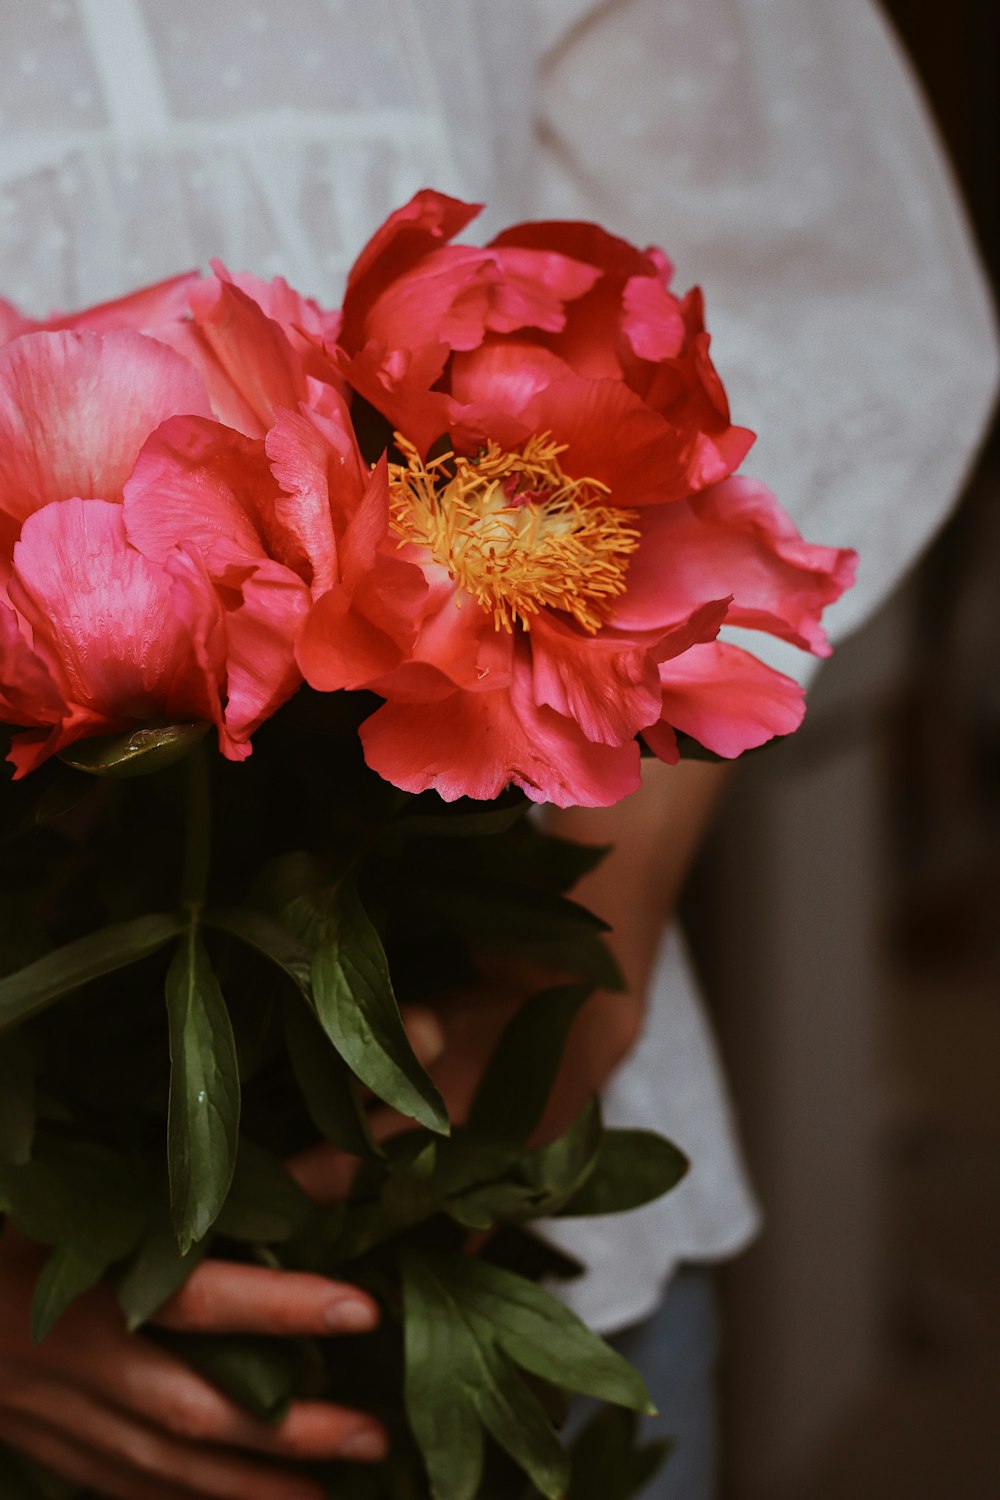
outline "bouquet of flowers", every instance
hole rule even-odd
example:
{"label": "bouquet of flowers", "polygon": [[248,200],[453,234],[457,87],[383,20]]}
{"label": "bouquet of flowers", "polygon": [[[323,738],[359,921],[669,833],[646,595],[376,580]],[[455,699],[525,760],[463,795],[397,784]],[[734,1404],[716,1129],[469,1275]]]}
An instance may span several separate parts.
{"label": "bouquet of flowers", "polygon": [[[42,325],[6,310],[0,365],[0,708],[12,778],[1,794],[0,1213],[51,1251],[34,1292],[33,1333],[42,1340],[77,1296],[107,1278],[132,1329],[145,1325],[206,1254],[344,1276],[379,1299],[383,1324],[337,1360],[318,1342],[172,1336],[171,1345],[257,1414],[278,1419],[294,1395],[333,1396],[375,1411],[394,1435],[386,1464],[318,1469],[336,1496],[475,1500],[494,1467],[515,1464],[542,1496],[627,1496],[649,1468],[631,1449],[629,1421],[599,1418],[572,1463],[557,1437],[567,1393],[581,1392],[632,1412],[649,1407],[641,1379],[542,1284],[577,1269],[530,1227],[551,1216],[625,1212],[672,1188],[686,1169],[677,1148],[649,1132],[604,1130],[596,1098],[556,1140],[536,1136],[571,1025],[592,988],[621,984],[600,923],[568,894],[602,852],[554,839],[524,815],[532,802],[605,807],[639,788],[641,756],[736,755],[797,728],[804,710],[799,686],[717,635],[724,624],[752,627],[824,655],[820,613],[852,580],[853,554],[806,543],[761,484],[735,475],[753,435],[732,425],[695,291],[676,297],[665,257],[574,222],[518,225],[483,248],[453,242],[477,210],[427,190],[389,218],[357,258],[339,312],[220,265]],[[454,1120],[408,1039],[398,1007],[461,992],[469,1009],[487,973],[518,974],[524,986],[473,1095]],[[335,1143],[357,1167],[342,1204],[314,1204],[283,1163],[320,1139]],[[402,1128],[385,1140],[370,1129],[372,1099],[394,1107]]]}

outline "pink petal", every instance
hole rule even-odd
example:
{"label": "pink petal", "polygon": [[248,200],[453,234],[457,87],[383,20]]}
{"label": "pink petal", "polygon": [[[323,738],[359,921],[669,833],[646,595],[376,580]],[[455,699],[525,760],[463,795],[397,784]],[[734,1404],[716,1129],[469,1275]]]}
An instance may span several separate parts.
{"label": "pink petal", "polygon": [[34,633],[34,645],[66,700],[86,711],[92,733],[155,720],[217,720],[218,715],[218,681],[223,670],[220,608],[210,590],[187,577],[179,589],[169,573],[127,545],[122,507],[104,501],[72,499],[51,504],[26,521],[15,554],[10,587],[11,600]]}
{"label": "pink petal", "polygon": [[223,423],[251,437],[263,437],[273,424],[276,407],[295,409],[307,395],[306,372],[303,356],[296,352],[278,323],[267,317],[258,305],[235,285],[209,277],[190,290],[192,321],[180,322],[158,330],[158,335],[186,357],[203,376],[211,402],[212,412]]}
{"label": "pink petal", "polygon": [[[696,646],[660,666],[663,723],[694,738],[699,744],[726,758],[732,758],[775,737],[795,731],[805,715],[804,690],[792,679],[768,667],[751,654],[729,644],[717,642]],[[653,749],[657,749],[657,734],[645,730],[644,737]]]}
{"label": "pink petal", "polygon": [[534,618],[530,635],[534,694],[536,701],[575,721],[590,742],[621,746],[640,730],[660,718],[661,696],[656,662],[647,650],[629,641],[599,635],[591,637],[546,613]]}
{"label": "pink petal", "polygon": [[159,342],[130,331],[105,334],[39,333],[25,335],[0,351],[0,507],[18,523],[49,502],[79,496],[118,500],[144,441],[163,420],[177,412],[209,414],[205,389],[190,364]]}
{"label": "pink petal", "polygon": [[[275,422],[265,441],[266,452],[274,479],[281,491],[273,501],[275,518],[289,536],[295,538],[302,556],[308,563],[307,579],[315,597],[324,592],[336,581],[338,569],[330,493],[330,468],[335,465],[341,469],[342,482],[353,488],[361,482],[360,465],[353,457],[349,469],[344,457],[333,451],[313,421],[300,414],[279,410]],[[345,447],[348,440],[348,428],[343,434]],[[356,449],[351,432],[349,441]]]}
{"label": "pink petal", "polygon": [[307,586],[296,576],[277,562],[262,561],[239,581],[240,605],[226,612],[227,664],[228,668],[225,727],[234,740],[242,743],[294,693],[303,680],[295,658],[295,645],[304,626],[311,602]]}
{"label": "pink petal", "polygon": [[631,277],[624,287],[622,299],[622,329],[634,352],[641,359],[657,362],[681,354],[685,339],[685,325],[679,301],[666,290],[656,277]]}
{"label": "pink petal", "polygon": [[147,332],[187,316],[189,291],[202,279],[199,271],[189,271],[143,288],[119,298],[68,314],[53,314],[41,327],[48,331],[64,329],[102,333],[125,329]]}
{"label": "pink petal", "polygon": [[162,424],[146,443],[125,486],[124,511],[128,538],[146,556],[162,564],[178,544],[187,540],[206,558],[215,557],[220,567],[237,560],[257,559],[268,555],[262,518],[272,508],[277,489],[262,442],[203,418],[176,417]]}
{"label": "pink petal", "polygon": [[660,274],[670,267],[660,252],[640,250],[623,239],[610,234],[597,224],[572,221],[538,221],[512,226],[490,241],[490,248],[518,247],[557,252],[595,267],[613,277]]}
{"label": "pink petal", "polygon": [[60,722],[66,711],[65,701],[43,660],[36,654],[22,630],[15,611],[0,602],[0,718],[5,722],[18,725],[52,724]]}
{"label": "pink petal", "polygon": [[589,742],[573,721],[532,702],[529,672],[525,665],[509,691],[457,692],[440,701],[420,705],[387,703],[362,725],[361,736],[367,762],[382,777],[405,790],[417,793],[432,788],[447,802],[464,795],[483,800],[494,798],[511,782],[521,787],[532,800],[560,805],[605,806],[636,790],[640,783],[640,754],[634,741],[617,748]]}
{"label": "pink petal", "polygon": [[855,553],[806,543],[768,489],[750,478],[731,478],[686,500],[657,509],[645,508],[638,523],[644,539],[630,562],[628,591],[616,610],[614,625],[624,629],[646,628],[697,606],[700,602],[729,593],[733,597],[727,623],[765,630],[817,655],[830,654],[820,620],[823,609],[839,597],[854,579]]}
{"label": "pink petal", "polygon": [[403,660],[403,651],[394,636],[379,625],[354,610],[352,597],[345,588],[333,588],[316,601],[303,628],[297,647],[297,657],[302,674],[310,685],[321,691],[353,690],[367,687],[394,669]]}

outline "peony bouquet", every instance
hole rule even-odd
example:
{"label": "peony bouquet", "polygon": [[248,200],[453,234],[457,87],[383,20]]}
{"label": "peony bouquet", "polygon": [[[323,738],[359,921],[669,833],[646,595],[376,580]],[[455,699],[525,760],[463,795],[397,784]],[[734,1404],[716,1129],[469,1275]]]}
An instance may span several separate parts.
{"label": "peony bouquet", "polygon": [[[530,802],[605,807],[639,788],[642,754],[735,756],[799,726],[804,698],[797,684],[718,636],[723,625],[747,626],[825,655],[821,613],[852,581],[853,554],[805,543],[763,485],[735,475],[753,435],[734,425],[711,358],[699,291],[674,295],[668,261],[583,223],[520,224],[483,248],[453,241],[477,210],[427,190],[389,218],[357,258],[339,313],[325,311],[287,286],[214,267],[42,325],[5,308],[0,366],[0,706],[11,776],[0,801],[4,910],[0,946],[0,1212],[52,1251],[36,1286],[32,1327],[42,1339],[79,1293],[108,1278],[131,1328],[143,1326],[207,1253],[335,1274],[369,1288],[385,1308],[380,1333],[357,1339],[348,1368],[315,1344],[175,1337],[171,1345],[257,1413],[278,1418],[294,1394],[331,1395],[371,1407],[395,1434],[391,1460],[368,1470],[330,1465],[331,1495],[474,1500],[494,1467],[514,1462],[549,1500],[586,1492],[557,1436],[566,1393],[580,1392],[634,1411],[649,1405],[641,1380],[542,1285],[575,1269],[530,1227],[545,1217],[626,1211],[670,1189],[686,1166],[675,1147],[644,1131],[605,1131],[595,1099],[556,1141],[536,1135],[571,1023],[591,989],[621,983],[598,922],[568,894],[600,852],[555,840],[524,815]],[[533,977],[458,1121],[412,1049],[397,1006],[458,994],[473,1009],[485,973]],[[282,1163],[323,1138],[356,1162],[348,1196],[332,1208],[312,1203]],[[605,1500],[631,1493],[628,1424],[600,1428],[617,1455]],[[372,1099],[393,1106],[405,1128],[380,1142],[369,1127]],[[592,1472],[594,1435],[580,1444]]]}

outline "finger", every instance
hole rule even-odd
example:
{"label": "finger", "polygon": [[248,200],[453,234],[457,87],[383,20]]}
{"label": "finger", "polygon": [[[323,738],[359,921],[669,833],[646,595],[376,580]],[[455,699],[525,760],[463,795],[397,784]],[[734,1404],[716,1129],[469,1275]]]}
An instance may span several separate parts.
{"label": "finger", "polygon": [[63,1480],[111,1500],[193,1500],[192,1490],[126,1474],[115,1465],[104,1461],[88,1449],[59,1435],[46,1424],[20,1415],[15,1418],[0,1413],[0,1440],[42,1465]]}
{"label": "finger", "polygon": [[257,1464],[236,1453],[217,1451],[208,1446],[186,1443],[94,1399],[90,1394],[58,1382],[29,1382],[16,1391],[5,1396],[5,1406],[32,1420],[58,1424],[59,1436],[88,1448],[97,1459],[118,1467],[125,1475],[138,1477],[149,1483],[167,1484],[215,1500],[323,1500],[324,1488],[304,1474]]}
{"label": "finger", "polygon": [[[84,1310],[90,1315],[74,1320],[72,1310],[57,1333],[64,1333],[58,1344],[47,1339],[31,1356],[36,1379],[71,1384],[87,1392],[97,1393],[107,1401],[184,1440],[231,1446],[298,1459],[375,1458],[386,1448],[384,1430],[368,1414],[327,1403],[293,1403],[283,1423],[276,1427],[253,1417],[178,1358],[141,1337],[127,1334],[120,1320],[116,1323],[94,1298]],[[12,1382],[8,1379],[2,1381],[6,1391]]]}
{"label": "finger", "polygon": [[380,1320],[379,1306],[370,1295],[353,1286],[316,1275],[215,1260],[204,1261],[157,1315],[154,1321],[163,1326],[190,1332],[233,1333],[257,1333],[280,1336],[302,1336],[363,1333],[373,1330]]}

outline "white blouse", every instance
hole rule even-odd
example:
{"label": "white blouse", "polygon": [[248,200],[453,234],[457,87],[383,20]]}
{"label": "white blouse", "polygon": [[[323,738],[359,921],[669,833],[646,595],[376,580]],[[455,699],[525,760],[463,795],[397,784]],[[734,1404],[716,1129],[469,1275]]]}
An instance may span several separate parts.
{"label": "white blouse", "polygon": [[[300,291],[336,304],[349,262],[386,213],[424,184],[490,203],[482,234],[522,216],[593,217],[635,241],[661,243],[677,264],[679,285],[704,284],[716,355],[738,422],[762,433],[745,468],[769,483],[810,540],[860,549],[860,583],[831,614],[836,634],[854,629],[883,600],[949,510],[982,432],[996,383],[997,357],[989,301],[945,163],[904,61],[870,0],[416,0],[34,0],[2,0],[0,25],[0,293],[34,315],[93,302],[218,256],[233,269],[285,275]],[[757,1224],[713,1047],[678,936],[669,934],[660,957],[644,1037],[606,1094],[609,1121],[662,1129],[690,1153],[694,1170],[674,1194],[625,1218],[553,1225],[551,1233],[592,1267],[571,1298],[596,1327],[619,1328],[649,1313],[678,1260],[722,1257],[745,1244]],[[791,649],[755,638],[754,650],[805,679],[810,667]]]}

